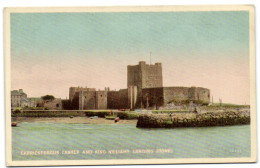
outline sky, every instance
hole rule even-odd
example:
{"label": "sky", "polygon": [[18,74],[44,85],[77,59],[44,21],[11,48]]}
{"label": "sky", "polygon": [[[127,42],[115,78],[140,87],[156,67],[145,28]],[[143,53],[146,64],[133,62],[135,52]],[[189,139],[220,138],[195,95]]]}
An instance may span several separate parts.
{"label": "sky", "polygon": [[240,104],[250,104],[249,49],[249,13],[244,11],[219,12],[151,12],[121,13],[11,13],[11,89],[23,89],[29,97],[39,97],[47,94],[51,94],[58,98],[68,98],[70,86],[80,86],[101,89],[107,87],[118,90],[127,87],[127,65],[136,65],[140,61],[150,62],[150,51],[152,63],[161,62],[163,70],[163,86],[191,86],[204,87],[210,89],[214,102],[218,102],[222,98],[222,102]]}

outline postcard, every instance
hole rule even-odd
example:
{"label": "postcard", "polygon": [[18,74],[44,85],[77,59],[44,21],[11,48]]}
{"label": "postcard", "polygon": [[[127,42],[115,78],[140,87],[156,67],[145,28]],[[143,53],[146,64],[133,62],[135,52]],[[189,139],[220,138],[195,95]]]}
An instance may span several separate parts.
{"label": "postcard", "polygon": [[223,163],[256,162],[257,155],[256,130],[255,49],[255,14],[253,5],[226,5],[220,6],[213,5],[209,6],[150,6],[128,7],[32,7],[25,8],[17,7],[4,8],[5,42],[6,150],[6,162],[9,166],[92,165],[153,164],[200,163]]}

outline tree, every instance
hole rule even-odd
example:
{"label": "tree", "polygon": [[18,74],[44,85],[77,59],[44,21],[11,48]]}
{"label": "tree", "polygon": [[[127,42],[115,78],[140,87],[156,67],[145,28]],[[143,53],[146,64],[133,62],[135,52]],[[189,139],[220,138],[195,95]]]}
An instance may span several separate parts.
{"label": "tree", "polygon": [[47,95],[40,97],[45,101],[51,101],[55,99],[56,98],[52,95]]}

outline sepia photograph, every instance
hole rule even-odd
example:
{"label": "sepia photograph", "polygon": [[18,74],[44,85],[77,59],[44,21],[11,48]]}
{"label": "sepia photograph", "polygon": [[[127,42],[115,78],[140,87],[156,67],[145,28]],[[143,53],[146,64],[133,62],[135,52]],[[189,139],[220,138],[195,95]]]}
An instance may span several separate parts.
{"label": "sepia photograph", "polygon": [[256,101],[255,78],[255,35],[254,6],[246,5],[212,5],[210,6],[160,6],[126,7],[55,7],[5,8],[4,12],[5,42],[6,156],[7,166],[87,165],[146,164],[256,162]]}

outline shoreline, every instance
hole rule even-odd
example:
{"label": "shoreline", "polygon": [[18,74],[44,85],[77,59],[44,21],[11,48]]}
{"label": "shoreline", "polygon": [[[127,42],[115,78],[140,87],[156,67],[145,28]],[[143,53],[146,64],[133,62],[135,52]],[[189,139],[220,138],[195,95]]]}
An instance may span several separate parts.
{"label": "shoreline", "polygon": [[18,124],[22,122],[41,123],[57,123],[76,124],[135,124],[135,125],[137,124],[137,120],[125,120],[121,119],[119,122],[115,123],[114,120],[110,120],[103,118],[96,118],[92,119],[89,117],[75,117],[71,118],[67,117],[12,117],[12,122],[17,122]]}

